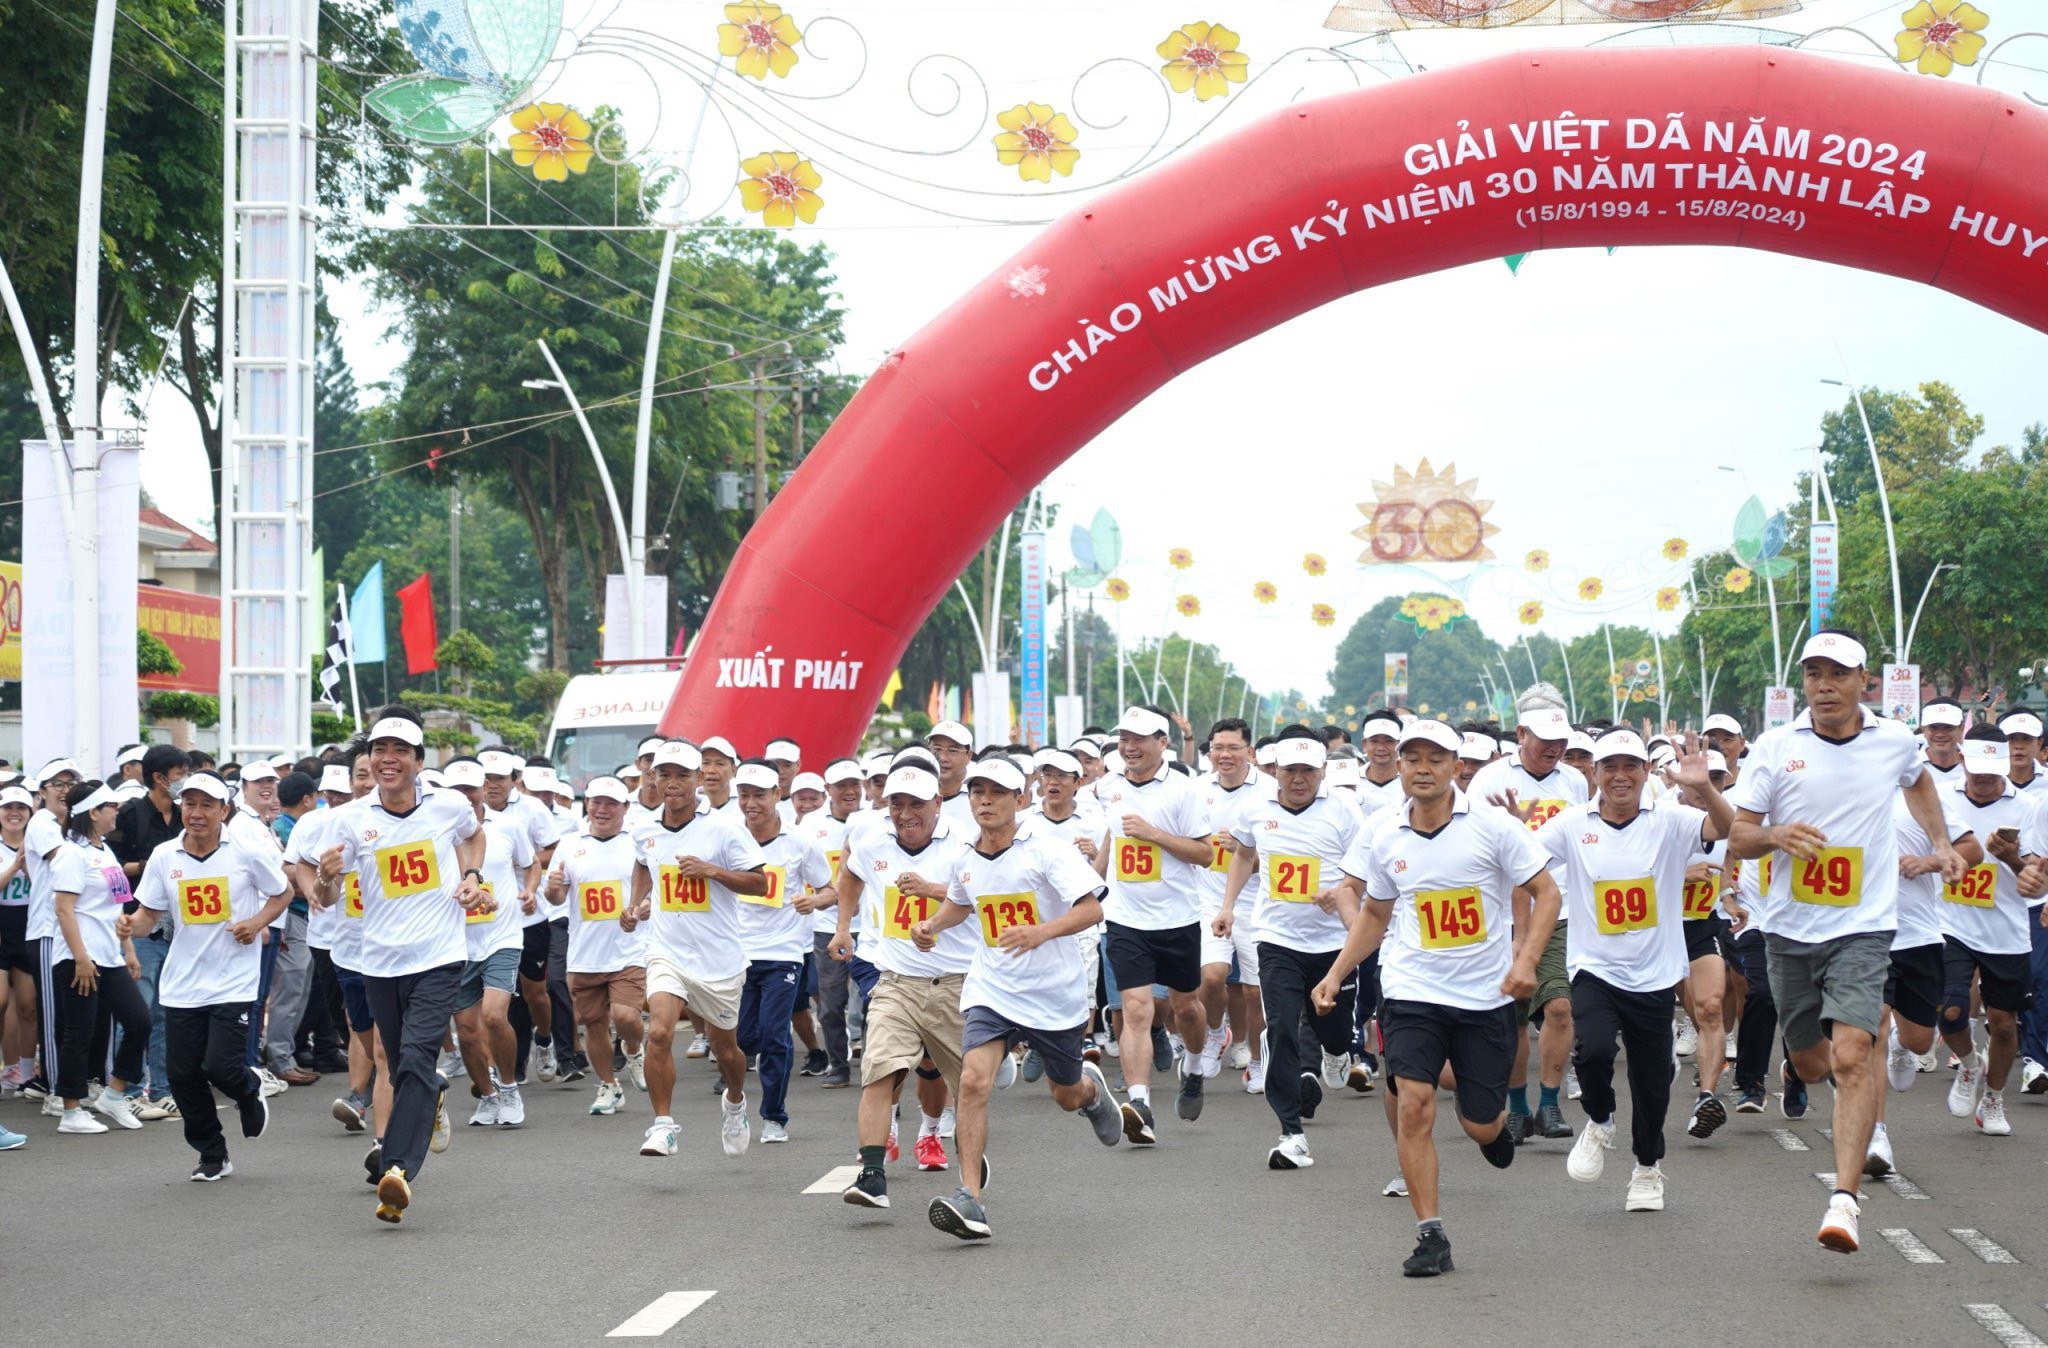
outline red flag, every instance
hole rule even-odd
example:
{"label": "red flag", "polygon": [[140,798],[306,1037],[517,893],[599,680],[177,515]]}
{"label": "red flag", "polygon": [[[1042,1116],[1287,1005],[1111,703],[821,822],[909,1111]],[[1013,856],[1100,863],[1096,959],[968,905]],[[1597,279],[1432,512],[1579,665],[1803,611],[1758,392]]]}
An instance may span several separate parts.
{"label": "red flag", "polygon": [[435,654],[438,644],[437,626],[434,612],[430,575],[423,574],[414,581],[396,591],[401,607],[401,637],[405,652],[408,674],[414,675],[438,669]]}

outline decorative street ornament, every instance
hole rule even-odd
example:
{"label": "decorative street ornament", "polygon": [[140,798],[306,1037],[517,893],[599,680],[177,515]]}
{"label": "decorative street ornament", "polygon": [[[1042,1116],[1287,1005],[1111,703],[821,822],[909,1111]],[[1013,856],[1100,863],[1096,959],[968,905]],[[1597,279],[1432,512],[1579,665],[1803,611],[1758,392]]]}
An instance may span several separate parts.
{"label": "decorative street ornament", "polygon": [[1666,540],[1662,548],[1662,554],[1665,560],[1675,562],[1684,560],[1688,554],[1689,548],[1685,539],[1675,537]]}
{"label": "decorative street ornament", "polygon": [[1311,619],[1317,626],[1324,627],[1330,626],[1335,622],[1336,614],[1332,606],[1322,603],[1318,603],[1311,606]]}
{"label": "decorative street ornament", "polygon": [[1544,614],[1543,606],[1540,601],[1528,601],[1521,605],[1518,614],[1519,621],[1524,625],[1533,626],[1540,624]]}
{"label": "decorative street ornament", "polygon": [[737,3],[723,6],[727,21],[717,26],[720,56],[735,58],[735,69],[741,76],[764,82],[768,73],[784,79],[800,58],[793,48],[803,37],[792,19],[775,4]]}
{"label": "decorative street ornament", "polygon": [[504,113],[521,102],[555,50],[562,28],[562,0],[394,0],[393,17],[400,34],[422,71],[378,82],[364,97],[365,106],[402,139],[434,146],[455,146],[479,138]]}
{"label": "decorative street ornament", "polygon": [[1746,568],[1738,567],[1730,570],[1723,577],[1722,586],[1728,592],[1734,594],[1744,593],[1750,588],[1753,581],[1753,573]]}
{"label": "decorative street ornament", "polygon": [[1412,595],[1403,601],[1398,616],[1403,621],[1410,623],[1420,632],[1438,632],[1457,624],[1468,617],[1463,602],[1453,597],[1434,595]]}
{"label": "decorative street ornament", "polygon": [[1106,583],[1105,590],[1107,597],[1114,601],[1122,602],[1130,598],[1131,590],[1129,584],[1121,578],[1112,578]]}
{"label": "decorative street ornament", "polygon": [[1742,567],[1757,572],[1772,583],[1793,574],[1793,565],[1779,555],[1789,537],[1790,523],[1783,511],[1767,516],[1759,499],[1752,495],[1740,510],[1734,526],[1731,550]]}
{"label": "decorative street ornament", "polygon": [[1529,551],[1524,558],[1524,569],[1533,574],[1541,573],[1547,570],[1550,564],[1549,554],[1544,550],[1539,549]]}
{"label": "decorative street ornament", "polygon": [[1800,11],[1800,0],[1338,0],[1324,23],[1325,28],[1373,34],[1419,28],[1496,28],[1516,25],[1543,26],[1586,24],[1698,23],[1773,17]]}
{"label": "decorative street ornament", "polygon": [[1974,65],[1987,42],[1980,32],[1989,24],[1989,16],[1964,0],[1922,0],[1900,16],[1903,29],[1894,39],[1901,64],[1912,62],[1919,73],[1947,78],[1956,65]]}
{"label": "decorative street ornament", "polygon": [[1021,180],[1049,183],[1053,172],[1069,177],[1081,153],[1071,145],[1079,134],[1070,119],[1047,104],[1023,103],[998,114],[996,119],[1002,130],[993,138],[1000,164],[1017,166]]}
{"label": "decorative street ornament", "polygon": [[1190,618],[1199,616],[1201,609],[1200,602],[1197,596],[1190,594],[1179,595],[1176,601],[1176,610],[1181,616]]}
{"label": "decorative street ornament", "polygon": [[1599,600],[1604,591],[1604,584],[1599,578],[1588,578],[1581,580],[1577,587],[1577,594],[1580,599],[1587,602],[1593,602]]}
{"label": "decorative street ornament", "polygon": [[1170,550],[1168,556],[1169,564],[1176,570],[1187,570],[1193,563],[1193,554],[1188,548],[1177,547]]}
{"label": "decorative street ornament", "polygon": [[508,142],[515,166],[531,168],[537,181],[564,182],[569,174],[585,174],[593,155],[590,123],[573,109],[559,103],[543,102],[524,105],[512,113],[510,119],[515,129]]}
{"label": "decorative street ornament", "polygon": [[1176,94],[1192,91],[1199,102],[1227,95],[1231,83],[1244,83],[1248,72],[1248,58],[1238,50],[1239,35],[1219,24],[1196,22],[1184,25],[1156,46],[1158,55],[1167,59],[1160,71]]}
{"label": "decorative street ornament", "polygon": [[1302,568],[1309,575],[1313,577],[1323,576],[1327,570],[1327,561],[1321,554],[1309,553],[1304,556],[1302,562]]}
{"label": "decorative street ornament", "polygon": [[1657,609],[1664,612],[1676,611],[1680,601],[1680,591],[1674,587],[1661,588],[1657,593],[1655,601]]}
{"label": "decorative street ornament", "polygon": [[743,160],[740,166],[744,175],[738,183],[743,208],[750,213],[761,213],[764,224],[773,227],[791,227],[799,220],[806,224],[813,223],[824,203],[815,190],[822,185],[822,179],[810,162],[791,152],[768,152]]}
{"label": "decorative street ornament", "polygon": [[1494,502],[1476,499],[1477,478],[1458,482],[1454,462],[1435,472],[1425,457],[1412,472],[1397,464],[1391,482],[1373,481],[1376,500],[1358,505],[1368,522],[1351,533],[1369,545],[1357,560],[1363,564],[1466,563],[1490,560],[1494,555],[1485,540],[1499,529],[1484,519]]}

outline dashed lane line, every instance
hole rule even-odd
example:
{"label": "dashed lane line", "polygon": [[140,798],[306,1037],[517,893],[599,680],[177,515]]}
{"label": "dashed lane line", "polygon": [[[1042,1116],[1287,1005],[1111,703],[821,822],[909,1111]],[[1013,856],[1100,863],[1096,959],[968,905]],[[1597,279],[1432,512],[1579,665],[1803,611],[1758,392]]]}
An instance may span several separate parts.
{"label": "dashed lane line", "polygon": [[606,1337],[660,1337],[716,1295],[715,1291],[674,1291],[663,1294],[609,1332]]}

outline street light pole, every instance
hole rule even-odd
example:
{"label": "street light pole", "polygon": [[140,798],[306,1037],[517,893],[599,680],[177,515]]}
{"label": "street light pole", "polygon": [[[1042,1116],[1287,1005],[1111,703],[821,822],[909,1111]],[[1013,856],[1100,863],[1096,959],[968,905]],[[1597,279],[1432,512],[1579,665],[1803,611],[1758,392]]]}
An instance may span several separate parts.
{"label": "street light pole", "polygon": [[[536,344],[556,377],[552,381],[532,380],[522,381],[522,386],[529,388],[560,388],[565,394],[595,462],[610,510],[619,546],[630,572],[631,538],[606,461],[582,407],[545,340],[536,338]],[[636,633],[642,630],[641,606],[643,597],[639,586],[628,583],[627,590],[629,631]]]}
{"label": "street light pole", "polygon": [[1899,664],[1910,664],[1910,652],[1922,611],[1937,577],[1945,570],[1960,569],[1959,565],[1939,561],[1936,565],[1927,580],[1915,609],[1911,623],[1907,629],[1904,642],[1897,658]]}
{"label": "street light pole", "polygon": [[1860,389],[1836,379],[1821,379],[1822,384],[1847,388],[1856,407],[1871,461],[1885,527],[1890,572],[1894,617],[1894,634],[1893,649],[1898,660],[1904,664],[1904,649],[1907,644],[1904,625],[1899,562],[1892,514],[1889,508],[1888,495],[1881,462],[1870,427]]}

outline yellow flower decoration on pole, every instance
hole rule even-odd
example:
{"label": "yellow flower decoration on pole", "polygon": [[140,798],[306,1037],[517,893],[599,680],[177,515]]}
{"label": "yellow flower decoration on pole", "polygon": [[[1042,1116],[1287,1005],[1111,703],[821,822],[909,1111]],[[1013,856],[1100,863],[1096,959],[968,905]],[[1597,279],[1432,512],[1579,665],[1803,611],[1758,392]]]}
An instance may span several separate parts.
{"label": "yellow flower decoration on pole", "polygon": [[1272,604],[1277,598],[1277,588],[1271,582],[1262,581],[1254,583],[1253,596],[1260,604]]}
{"label": "yellow flower decoration on pole", "polygon": [[1176,608],[1180,615],[1186,617],[1192,617],[1199,616],[1201,609],[1199,598],[1191,594],[1183,594],[1176,599]]}
{"label": "yellow flower decoration on pole", "polygon": [[760,213],[764,224],[773,227],[791,227],[798,221],[813,223],[824,203],[816,191],[823,180],[810,163],[793,152],[767,152],[743,160],[741,166],[744,176],[738,183],[743,209]]}
{"label": "yellow flower decoration on pole", "polygon": [[1199,102],[1228,94],[1228,84],[1245,82],[1248,70],[1248,57],[1238,51],[1239,35],[1219,24],[1197,22],[1187,24],[1169,35],[1155,49],[1167,62],[1160,71],[1176,94],[1193,91]]}
{"label": "yellow flower decoration on pole", "polygon": [[1053,173],[1070,176],[1081,152],[1071,146],[1079,133],[1066,116],[1045,104],[1025,102],[997,115],[997,121],[1002,130],[993,138],[1001,164],[1017,166],[1021,180],[1049,183]]}
{"label": "yellow flower decoration on pole", "polygon": [[1529,601],[1520,606],[1518,616],[1520,622],[1524,625],[1535,626],[1541,622],[1544,612],[1543,605],[1537,601]]}
{"label": "yellow flower decoration on pole", "polygon": [[579,113],[561,103],[541,102],[525,105],[509,114],[515,129],[508,142],[515,166],[532,168],[536,180],[563,182],[571,172],[580,175],[586,172],[593,154],[590,125]]}
{"label": "yellow flower decoration on pole", "polygon": [[1312,606],[1311,615],[1312,620],[1317,626],[1328,627],[1334,623],[1336,616],[1334,608],[1329,605],[1319,603]]}
{"label": "yellow flower decoration on pole", "polygon": [[1524,560],[1525,569],[1532,573],[1540,573],[1548,569],[1550,561],[1547,551],[1537,549],[1527,553]]}
{"label": "yellow flower decoration on pole", "polygon": [[765,82],[766,75],[772,73],[778,78],[786,77],[799,59],[793,48],[802,36],[792,19],[784,15],[779,5],[760,3],[736,3],[723,6],[727,22],[718,25],[719,50],[722,56],[737,58],[735,68],[740,75]]}
{"label": "yellow flower decoration on pole", "polygon": [[1990,17],[1964,0],[1921,0],[1900,17],[1904,29],[1894,37],[1900,62],[1914,62],[1919,73],[1947,77],[1956,65],[1974,65],[1987,42],[1980,31],[1988,25]]}
{"label": "yellow flower decoration on pole", "polygon": [[1130,598],[1131,590],[1129,584],[1121,578],[1113,578],[1106,583],[1105,590],[1107,595],[1112,601],[1122,602]]}
{"label": "yellow flower decoration on pole", "polygon": [[1666,587],[1658,591],[1655,602],[1658,610],[1667,612],[1675,610],[1678,606],[1680,601],[1680,591],[1674,587]]}
{"label": "yellow flower decoration on pole", "polygon": [[1400,616],[1412,619],[1418,617],[1425,601],[1421,595],[1410,595],[1403,600],[1399,609]]}
{"label": "yellow flower decoration on pole", "polygon": [[1597,578],[1586,578],[1579,583],[1577,590],[1578,597],[1582,600],[1590,602],[1598,600],[1604,592],[1604,583]]}
{"label": "yellow flower decoration on pole", "polygon": [[1662,555],[1668,561],[1674,562],[1683,560],[1688,554],[1688,545],[1685,539],[1674,537],[1665,541],[1662,550]]}
{"label": "yellow flower decoration on pole", "polygon": [[1327,562],[1321,554],[1310,553],[1305,555],[1302,561],[1302,566],[1305,572],[1311,576],[1323,576],[1327,570]]}
{"label": "yellow flower decoration on pole", "polygon": [[1170,550],[1168,556],[1169,563],[1177,570],[1187,570],[1193,563],[1193,555],[1188,548],[1177,547]]}
{"label": "yellow flower decoration on pole", "polygon": [[1723,578],[1723,588],[1730,593],[1739,594],[1748,590],[1753,582],[1753,573],[1747,569],[1738,567],[1730,570]]}

